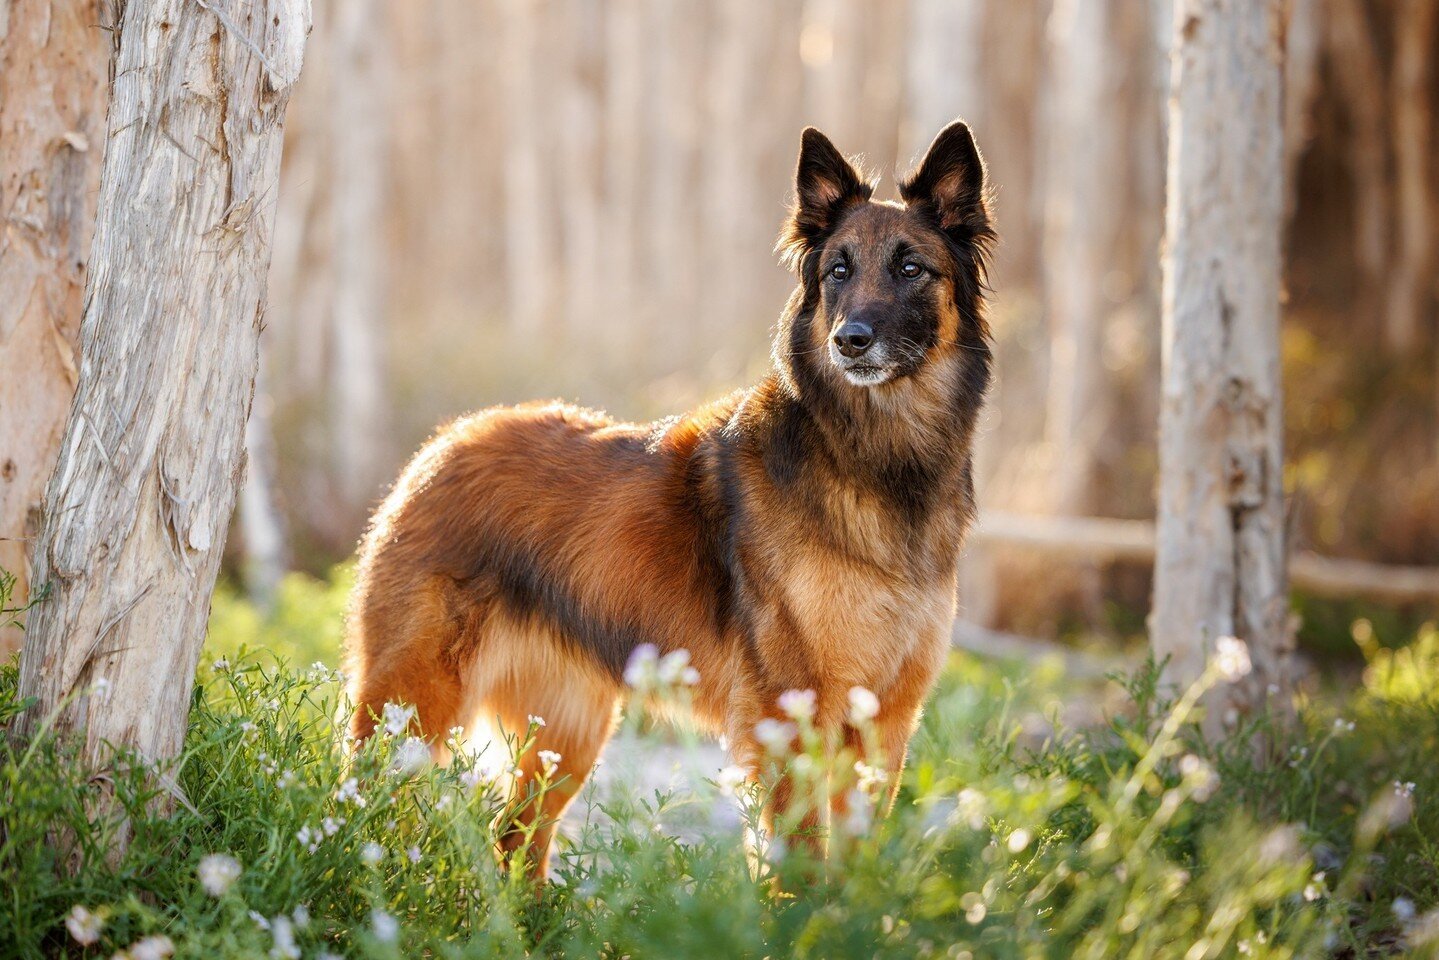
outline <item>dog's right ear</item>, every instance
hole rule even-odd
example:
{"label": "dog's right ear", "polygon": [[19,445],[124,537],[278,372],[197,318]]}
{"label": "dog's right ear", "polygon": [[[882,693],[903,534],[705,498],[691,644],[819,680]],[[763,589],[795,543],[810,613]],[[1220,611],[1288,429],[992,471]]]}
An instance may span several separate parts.
{"label": "dog's right ear", "polygon": [[806,127],[801,136],[801,147],[796,171],[795,200],[776,249],[788,266],[797,267],[807,253],[816,248],[834,227],[847,206],[869,200],[874,188],[843,156],[825,135],[813,127]]}

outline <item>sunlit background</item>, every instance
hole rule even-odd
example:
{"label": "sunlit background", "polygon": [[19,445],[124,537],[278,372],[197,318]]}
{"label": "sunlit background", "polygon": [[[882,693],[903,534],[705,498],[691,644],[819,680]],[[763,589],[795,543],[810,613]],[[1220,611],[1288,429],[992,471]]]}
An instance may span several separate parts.
{"label": "sunlit background", "polygon": [[[771,252],[787,202],[800,129],[813,123],[882,177],[881,198],[947,119],[969,119],[989,163],[1001,239],[993,273],[992,311],[1000,373],[979,451],[981,513],[1021,518],[1154,516],[1167,69],[1168,3],[965,0],[436,0],[402,3],[317,3],[308,61],[289,115],[261,380],[250,436],[251,476],[231,546],[233,580],[265,599],[286,567],[319,573],[351,554],[367,515],[405,459],[438,423],[483,405],[560,396],[631,418],[665,416],[751,381],[768,365],[768,336],[793,282]],[[1435,18],[1419,5],[1380,0],[1293,0],[1289,28],[1285,120],[1289,180],[1284,348],[1291,543],[1326,556],[1412,564],[1439,562],[1439,432],[1436,410],[1433,129]],[[976,541],[966,565],[960,604],[969,622],[1030,635],[1131,640],[1141,632],[1150,592],[1148,563],[1059,557],[1053,551]],[[1396,642],[1433,611],[1432,602],[1299,593],[1302,646],[1327,658],[1352,651],[1351,624],[1362,616]]]}

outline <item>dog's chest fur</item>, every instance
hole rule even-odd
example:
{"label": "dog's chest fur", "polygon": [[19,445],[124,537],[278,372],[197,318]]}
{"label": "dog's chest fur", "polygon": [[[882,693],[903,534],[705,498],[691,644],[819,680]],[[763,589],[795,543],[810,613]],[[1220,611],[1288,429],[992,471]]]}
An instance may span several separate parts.
{"label": "dog's chest fur", "polygon": [[843,695],[853,685],[865,686],[881,695],[894,683],[902,667],[921,645],[941,643],[953,615],[958,547],[968,509],[966,491],[957,488],[945,504],[922,517],[909,517],[890,497],[859,484],[811,474],[788,485],[775,485],[769,476],[758,480],[767,494],[754,500],[763,506],[749,521],[763,535],[752,539],[743,560],[748,585],[755,595],[755,646],[769,676],[780,687],[810,687]]}

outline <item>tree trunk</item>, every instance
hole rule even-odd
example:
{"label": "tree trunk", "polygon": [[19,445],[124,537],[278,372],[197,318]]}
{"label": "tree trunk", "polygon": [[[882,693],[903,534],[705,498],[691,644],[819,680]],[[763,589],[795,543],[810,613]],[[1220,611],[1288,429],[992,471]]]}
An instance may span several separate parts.
{"label": "tree trunk", "polygon": [[1283,184],[1281,0],[1176,0],[1163,297],[1163,373],[1159,447],[1159,493],[1155,597],[1150,627],[1156,656],[1170,658],[1166,675],[1182,685],[1201,673],[1217,638],[1232,634],[1248,642],[1255,670],[1243,681],[1216,692],[1211,715],[1227,722],[1264,702],[1271,683],[1284,690],[1292,641],[1288,628],[1282,480],[1282,413],[1279,342]]}
{"label": "tree trunk", "polygon": [[1313,106],[1320,88],[1320,63],[1323,44],[1324,0],[1292,0],[1286,27],[1284,124],[1285,128],[1285,223],[1291,222],[1297,205],[1298,173],[1300,163],[1312,137]]}
{"label": "tree trunk", "polygon": [[1112,0],[1057,0],[1049,25],[1051,67],[1045,139],[1048,146],[1046,169],[1045,293],[1051,325],[1051,355],[1046,430],[1051,465],[1053,508],[1063,515],[1083,514],[1094,509],[1094,481],[1107,415],[1107,373],[1103,357],[1107,321],[1114,304],[1106,294],[1106,278],[1118,270],[1125,191],[1125,132],[1119,124],[1121,91],[1111,39],[1116,32]]}
{"label": "tree trunk", "polygon": [[1397,176],[1396,203],[1398,226],[1393,269],[1386,304],[1386,329],[1396,349],[1409,350],[1418,345],[1432,289],[1434,210],[1430,181],[1432,170],[1431,124],[1433,104],[1429,58],[1439,13],[1435,0],[1401,0],[1397,7],[1395,23],[1395,50],[1391,96],[1393,123],[1392,138]]}
{"label": "tree trunk", "polygon": [[982,63],[984,26],[990,14],[988,0],[910,0],[907,60],[907,115],[900,120],[904,127],[900,142],[901,168],[921,156],[938,131],[955,118],[964,118],[983,138],[989,114]]}
{"label": "tree trunk", "polygon": [[330,206],[334,276],[332,333],[331,416],[334,478],[342,505],[344,529],[359,530],[384,480],[386,423],[384,352],[385,241],[384,196],[385,190],[384,125],[387,109],[385,4],[374,0],[343,0],[327,10],[334,50],[330,89],[329,141],[332,151]]}
{"label": "tree trunk", "polygon": [[252,395],[262,321],[286,102],[299,70],[310,18],[308,0],[257,0],[246,4],[203,0],[128,2],[114,30],[113,91],[81,332],[81,372],[58,463],[47,487],[35,558],[36,580],[52,587],[51,598],[33,612],[21,664],[20,695],[37,701],[17,719],[20,734],[32,734],[53,711],[56,731],[80,736],[86,759],[104,765],[111,744],[157,762],[174,756],[182,746],[194,673],[224,538],[243,468],[243,436]]}
{"label": "tree trunk", "polygon": [[[0,567],[17,575],[15,601],[22,604],[28,595],[28,549],[45,484],[53,466],[78,376],[76,357],[85,269],[93,227],[95,198],[99,183],[109,63],[108,12],[99,0],[55,5],[41,0],[0,0],[0,228]],[[0,627],[0,661],[20,646],[20,630]]]}
{"label": "tree trunk", "polygon": [[254,397],[245,429],[247,469],[240,495],[239,510],[239,527],[242,541],[242,565],[245,587],[252,601],[266,612],[273,610],[280,585],[288,566],[284,523],[276,504],[276,455],[271,415],[274,402],[268,388],[268,366],[265,347],[262,343],[255,381]]}
{"label": "tree trunk", "polygon": [[602,315],[614,318],[629,317],[631,322],[620,324],[620,334],[636,344],[643,342],[640,322],[646,315],[637,303],[641,262],[638,252],[643,236],[638,215],[646,172],[642,118],[646,87],[644,70],[647,38],[641,0],[610,0],[605,11],[603,127],[604,144],[603,185],[607,264]]}
{"label": "tree trunk", "polygon": [[555,251],[558,218],[549,170],[552,160],[548,132],[548,116],[551,109],[550,65],[542,60],[541,51],[550,0],[502,0],[499,11],[504,35],[503,97],[506,105],[504,157],[506,245],[510,322],[516,334],[533,335],[548,328],[559,306],[559,285],[544,275],[540,265],[548,263]]}
{"label": "tree trunk", "polygon": [[[1386,80],[1363,0],[1328,0],[1330,57],[1337,88],[1350,129],[1346,141],[1353,184],[1354,247],[1359,281],[1354,303],[1354,321],[1372,329],[1381,328],[1387,259],[1389,254],[1390,204],[1384,94]],[[1385,327],[1383,340],[1395,354],[1405,349],[1398,333]]]}
{"label": "tree trunk", "polygon": [[563,75],[559,108],[562,119],[562,135],[558,146],[563,170],[564,201],[561,205],[563,229],[565,303],[562,307],[566,325],[576,336],[589,337],[608,327],[608,319],[596,325],[595,301],[603,302],[608,294],[602,289],[605,270],[598,268],[602,258],[600,139],[602,116],[600,82],[603,12],[597,0],[567,0],[557,30],[561,47],[559,59]]}

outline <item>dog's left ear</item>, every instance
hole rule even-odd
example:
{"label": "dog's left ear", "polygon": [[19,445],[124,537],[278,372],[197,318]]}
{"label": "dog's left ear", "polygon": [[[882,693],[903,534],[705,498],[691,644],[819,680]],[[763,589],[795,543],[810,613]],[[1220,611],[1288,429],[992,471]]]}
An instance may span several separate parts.
{"label": "dog's left ear", "polygon": [[968,125],[957,119],[944,128],[933,141],[919,167],[899,184],[900,196],[909,206],[928,205],[936,217],[940,228],[957,240],[986,238],[991,232],[991,222],[986,195],[986,172],[985,165]]}

